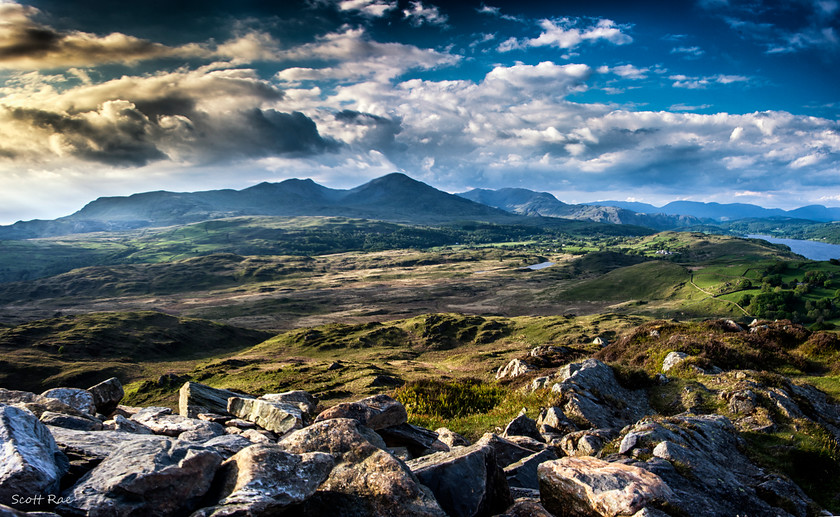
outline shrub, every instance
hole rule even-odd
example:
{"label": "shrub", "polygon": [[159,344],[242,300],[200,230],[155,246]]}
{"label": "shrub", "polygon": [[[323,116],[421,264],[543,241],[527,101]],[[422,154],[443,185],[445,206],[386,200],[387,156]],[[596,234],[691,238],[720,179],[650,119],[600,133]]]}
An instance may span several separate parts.
{"label": "shrub", "polygon": [[395,398],[405,406],[410,416],[430,416],[444,418],[453,418],[478,413],[484,413],[492,409],[503,400],[507,390],[499,386],[484,383],[480,381],[471,379],[447,382],[438,380],[427,379],[406,384],[395,391]]}

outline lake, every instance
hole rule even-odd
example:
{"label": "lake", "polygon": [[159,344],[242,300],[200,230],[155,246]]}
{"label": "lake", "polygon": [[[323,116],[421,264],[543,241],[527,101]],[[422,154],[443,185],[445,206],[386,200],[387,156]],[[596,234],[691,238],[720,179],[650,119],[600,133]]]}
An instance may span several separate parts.
{"label": "lake", "polygon": [[778,238],[765,235],[759,235],[747,235],[748,238],[753,238],[762,239],[772,243],[784,244],[790,247],[793,252],[812,260],[822,261],[826,261],[833,258],[840,259],[840,245],[825,243],[816,241]]}
{"label": "lake", "polygon": [[523,267],[519,268],[521,269],[538,270],[543,269],[552,266],[556,263],[553,262],[543,262],[541,263]]}

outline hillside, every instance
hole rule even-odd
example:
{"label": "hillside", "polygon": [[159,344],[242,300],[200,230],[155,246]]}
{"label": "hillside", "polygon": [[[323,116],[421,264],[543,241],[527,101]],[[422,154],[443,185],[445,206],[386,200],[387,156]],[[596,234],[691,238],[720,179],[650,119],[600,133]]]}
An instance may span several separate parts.
{"label": "hillside", "polygon": [[820,205],[811,205],[791,210],[775,209],[769,209],[756,205],[740,203],[721,204],[712,202],[708,203],[689,201],[674,201],[660,207],[645,203],[609,200],[587,203],[589,205],[617,207],[647,214],[685,215],[718,221],[730,221],[742,219],[756,219],[783,218],[802,219],[820,222],[828,222],[840,220],[840,207],[827,207]]}
{"label": "hillside", "polygon": [[613,206],[600,206],[588,204],[567,204],[557,200],[552,194],[517,188],[504,188],[496,190],[475,189],[457,195],[470,200],[521,215],[563,218],[617,224],[626,224],[642,226],[662,230],[667,230],[700,224],[704,221],[696,217],[676,214],[668,215],[661,213],[643,213]]}

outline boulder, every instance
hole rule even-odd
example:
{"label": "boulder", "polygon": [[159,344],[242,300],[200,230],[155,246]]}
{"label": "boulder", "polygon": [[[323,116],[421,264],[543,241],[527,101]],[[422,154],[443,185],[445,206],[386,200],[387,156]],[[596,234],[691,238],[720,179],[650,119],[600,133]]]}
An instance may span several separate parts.
{"label": "boulder", "polygon": [[195,419],[173,414],[170,408],[152,406],[141,410],[132,416],[130,420],[142,424],[150,429],[156,434],[176,437],[188,431],[201,431],[218,436],[224,433],[224,426],[216,423]]}
{"label": "boulder", "polygon": [[398,460],[384,450],[385,444],[380,436],[354,419],[337,418],[322,421],[287,435],[279,444],[285,451],[295,454],[322,452],[330,454],[335,459],[335,466],[326,480],[310,498],[288,509],[289,515],[308,517],[328,515],[338,517],[377,516],[388,517],[431,516],[442,517],[446,515],[441,509],[430,490],[421,484],[404,463]]}
{"label": "boulder", "polygon": [[128,419],[120,414],[116,414],[113,419],[103,422],[103,429],[138,434],[154,434],[152,430],[143,424]]}
{"label": "boulder", "polygon": [[220,456],[214,450],[164,438],[162,441],[136,440],[117,448],[103,461],[63,495],[64,502],[56,508],[59,513],[81,514],[91,517],[144,516],[163,516],[192,511],[208,490],[221,460]]}
{"label": "boulder", "polygon": [[596,456],[604,447],[607,443],[619,434],[613,429],[595,429],[579,431],[567,434],[561,439],[559,445],[562,451],[568,456]]}
{"label": "boulder", "polygon": [[86,390],[75,388],[55,388],[46,391],[41,394],[43,397],[56,399],[83,414],[94,416],[96,412],[93,395]]}
{"label": "boulder", "polygon": [[542,410],[536,422],[539,431],[544,439],[550,437],[560,437],[566,434],[580,430],[578,426],[573,422],[567,418],[560,407],[553,406],[546,409]]}
{"label": "boulder", "polygon": [[534,367],[518,359],[513,359],[506,365],[498,368],[495,377],[498,380],[509,378],[514,378],[534,370]]}
{"label": "boulder", "polygon": [[448,452],[440,452],[406,462],[410,469],[424,485],[431,489],[443,510],[452,517],[490,516],[502,512],[512,504],[508,485],[504,472],[497,463],[495,452],[489,444],[479,442],[472,446],[456,448]]}
{"label": "boulder", "polygon": [[202,444],[205,447],[211,448],[220,454],[223,459],[228,459],[243,449],[252,445],[252,444],[247,438],[237,435],[227,435],[227,434],[210,439]]}
{"label": "boulder", "polygon": [[674,494],[660,477],[646,470],[633,466],[610,462],[590,457],[569,457],[542,463],[538,468],[540,492],[543,505],[548,511],[560,515],[577,515],[613,517],[618,516],[631,516],[649,506],[659,506],[666,505],[674,498]]}
{"label": "boulder", "polygon": [[294,390],[281,393],[266,394],[259,397],[262,400],[266,400],[272,402],[286,403],[296,405],[304,415],[308,419],[314,416],[318,403],[317,399],[308,392],[301,390]]}
{"label": "boulder", "polygon": [[179,391],[179,414],[184,417],[197,418],[198,414],[205,413],[214,413],[223,415],[228,413],[228,400],[233,397],[244,398],[251,398],[250,396],[237,393],[231,391],[212,387],[199,383],[188,381],[183,384]]}
{"label": "boulder", "polygon": [[274,515],[279,511],[292,504],[301,502],[313,495],[320,484],[325,481],[334,465],[333,457],[324,453],[306,453],[299,455],[286,452],[278,445],[252,445],[243,449],[223,463],[219,471],[217,481],[221,487],[218,493],[222,497],[216,507],[204,509],[195,513],[192,517],[206,517],[236,513],[251,516]]}
{"label": "boulder", "polygon": [[429,448],[438,448],[438,450],[447,450],[450,448],[438,440],[438,433],[411,424],[405,423],[398,425],[378,430],[377,432],[383,439],[387,447],[391,448],[398,447],[406,447],[411,456],[415,457],[422,456]]}
{"label": "boulder", "polygon": [[98,413],[105,415],[110,415],[118,406],[124,395],[124,390],[120,382],[116,377],[112,377],[89,388],[86,390],[92,395],[94,404]]}
{"label": "boulder", "polygon": [[579,363],[572,363],[561,368],[558,372],[559,382],[552,386],[552,391],[559,394],[563,400],[560,405],[563,414],[582,428],[615,428],[620,429],[625,426],[634,423],[644,416],[652,413],[644,390],[629,390],[622,387],[618,382],[611,368],[603,362],[593,359],[588,359]]}
{"label": "boulder", "polygon": [[666,373],[670,370],[678,365],[688,358],[688,354],[682,352],[676,351],[672,351],[666,355],[663,361],[662,368],[662,372]]}
{"label": "boulder", "polygon": [[544,439],[538,431],[536,421],[528,417],[523,409],[518,416],[508,423],[503,433],[503,437],[516,436],[523,436],[530,437],[536,440],[542,441]]}
{"label": "boulder", "polygon": [[68,469],[68,460],[58,448],[47,427],[38,420],[32,413],[16,407],[0,404],[0,504],[15,506],[21,506],[14,496],[34,496],[41,494],[45,496],[58,493],[60,480]]}
{"label": "boulder", "polygon": [[227,411],[237,417],[252,422],[265,429],[279,434],[283,434],[292,430],[301,428],[304,424],[303,414],[297,405],[279,402],[274,402],[258,399],[233,397],[228,400]]}
{"label": "boulder", "polygon": [[72,429],[89,431],[102,429],[102,422],[92,417],[86,417],[69,415],[50,411],[46,411],[41,414],[39,420],[46,425],[62,427]]}
{"label": "boulder", "polygon": [[438,440],[445,444],[450,448],[458,446],[467,446],[471,444],[465,437],[445,427],[441,427],[434,431],[438,436]]}
{"label": "boulder", "polygon": [[556,453],[550,449],[544,449],[518,461],[504,468],[505,473],[509,486],[520,488],[539,489],[537,470],[538,466],[544,462],[558,459]]}
{"label": "boulder", "polygon": [[475,444],[489,445],[493,450],[498,464],[502,469],[516,462],[533,454],[533,451],[518,445],[493,433],[487,433],[481,437]]}
{"label": "boulder", "polygon": [[555,517],[545,509],[540,502],[529,499],[517,499],[511,507],[498,517]]}
{"label": "boulder", "polygon": [[341,403],[322,412],[316,417],[315,422],[336,418],[349,418],[357,420],[364,425],[375,430],[399,425],[407,422],[407,412],[403,405],[388,395],[377,395],[350,403]]}
{"label": "boulder", "polygon": [[[632,457],[637,450],[646,452],[641,457],[650,458],[634,465],[656,474],[672,489],[676,496],[670,500],[677,511],[699,517],[721,517],[735,515],[790,515],[793,508],[816,507],[791,481],[769,474],[755,465],[742,453],[743,447],[735,427],[727,418],[717,415],[679,415],[673,417],[644,420],[623,430],[620,450]],[[793,515],[804,517],[810,514],[797,512]],[[709,505],[707,501],[714,501],[715,505]],[[777,494],[786,494],[783,498]]]}

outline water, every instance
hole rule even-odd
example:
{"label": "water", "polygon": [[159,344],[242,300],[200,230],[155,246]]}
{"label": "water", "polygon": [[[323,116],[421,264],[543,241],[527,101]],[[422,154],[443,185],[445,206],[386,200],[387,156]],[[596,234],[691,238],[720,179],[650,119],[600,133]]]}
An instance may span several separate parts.
{"label": "water", "polygon": [[[536,264],[519,268],[521,269],[538,270],[546,268],[554,265],[556,263],[552,262],[544,262],[542,263]],[[837,247],[840,248],[840,246]]]}
{"label": "water", "polygon": [[825,243],[816,241],[778,238],[765,235],[759,235],[747,235],[747,237],[752,238],[762,239],[772,243],[783,244],[789,246],[793,252],[812,260],[822,261],[826,261],[833,258],[840,259],[840,245]]}

